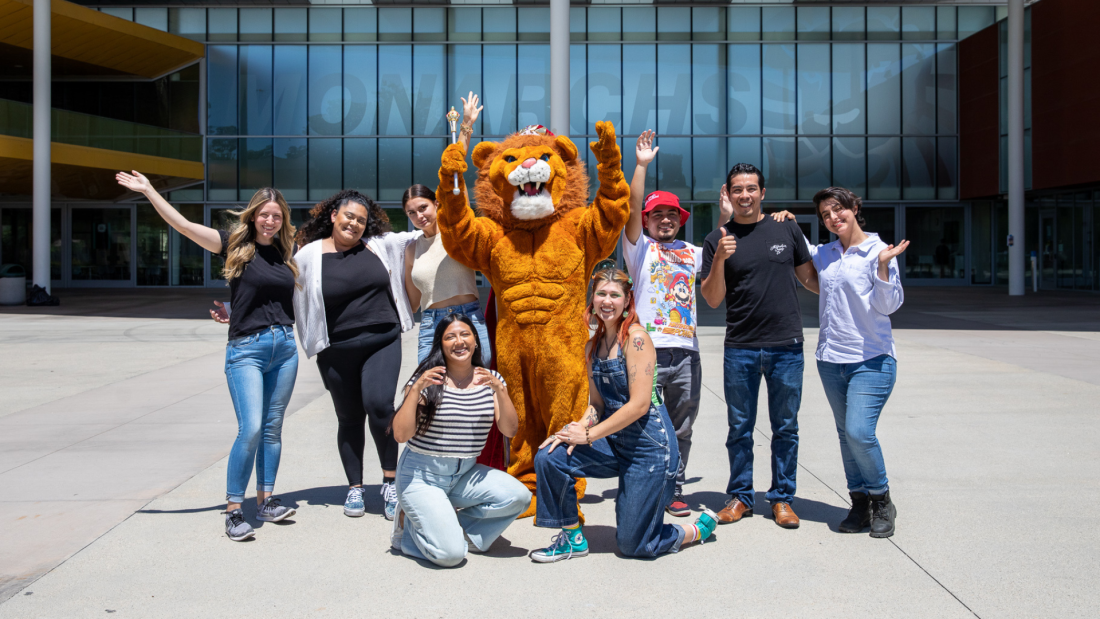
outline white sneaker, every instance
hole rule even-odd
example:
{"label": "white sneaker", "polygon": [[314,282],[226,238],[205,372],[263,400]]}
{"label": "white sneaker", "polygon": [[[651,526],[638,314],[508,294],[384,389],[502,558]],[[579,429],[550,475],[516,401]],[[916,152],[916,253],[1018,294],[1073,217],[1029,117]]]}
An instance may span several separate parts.
{"label": "white sneaker", "polygon": [[391,547],[398,552],[402,552],[402,543],[404,532],[403,522],[404,520],[404,513],[398,505],[391,530]]}

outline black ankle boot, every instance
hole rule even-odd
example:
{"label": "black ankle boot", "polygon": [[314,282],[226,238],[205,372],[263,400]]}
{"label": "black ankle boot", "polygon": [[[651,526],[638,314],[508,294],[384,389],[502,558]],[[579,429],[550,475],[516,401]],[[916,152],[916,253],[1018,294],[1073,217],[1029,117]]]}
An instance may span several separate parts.
{"label": "black ankle boot", "polygon": [[871,521],[870,498],[866,493],[860,492],[850,492],[850,496],[852,501],[852,506],[847,516],[839,525],[839,531],[843,533],[859,533],[864,528],[870,525]]}
{"label": "black ankle boot", "polygon": [[872,520],[870,536],[876,538],[887,538],[893,535],[895,530],[896,508],[890,498],[889,490],[881,495],[870,495]]}

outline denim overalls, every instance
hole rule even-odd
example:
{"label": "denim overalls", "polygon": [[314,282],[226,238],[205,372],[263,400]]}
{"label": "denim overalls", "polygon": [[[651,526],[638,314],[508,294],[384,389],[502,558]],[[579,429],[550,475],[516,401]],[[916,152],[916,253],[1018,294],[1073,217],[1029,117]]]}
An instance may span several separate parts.
{"label": "denim overalls", "polygon": [[[577,501],[574,485],[577,478],[619,478],[618,495],[616,500],[617,542],[619,550],[626,556],[649,557],[678,550],[684,538],[684,531],[680,526],[663,523],[664,509],[672,499],[679,462],[679,454],[673,426],[663,405],[655,395],[647,413],[618,432],[588,445],[577,445],[572,455],[567,454],[567,445],[560,445],[548,454],[546,448],[540,450],[535,456],[537,507],[536,526],[552,528],[574,525],[578,522]],[[591,361],[591,377],[604,403],[604,418],[613,414],[630,399],[625,360],[621,356],[613,359]]]}

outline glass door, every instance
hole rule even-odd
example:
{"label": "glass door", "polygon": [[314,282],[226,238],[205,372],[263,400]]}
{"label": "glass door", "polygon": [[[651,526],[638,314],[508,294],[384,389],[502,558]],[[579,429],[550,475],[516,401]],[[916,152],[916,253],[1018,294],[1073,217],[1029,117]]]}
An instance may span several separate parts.
{"label": "glass door", "polygon": [[92,285],[101,287],[114,285],[125,286],[134,285],[133,254],[133,224],[134,206],[100,208],[71,206],[70,282],[73,286]]}
{"label": "glass door", "polygon": [[796,215],[796,222],[805,237],[814,245],[821,243],[819,235],[819,219],[817,215]]}
{"label": "glass door", "polygon": [[1040,289],[1055,289],[1057,285],[1058,253],[1056,233],[1057,229],[1056,220],[1056,212],[1052,209],[1040,211],[1040,237],[1038,261],[1040,284]]}

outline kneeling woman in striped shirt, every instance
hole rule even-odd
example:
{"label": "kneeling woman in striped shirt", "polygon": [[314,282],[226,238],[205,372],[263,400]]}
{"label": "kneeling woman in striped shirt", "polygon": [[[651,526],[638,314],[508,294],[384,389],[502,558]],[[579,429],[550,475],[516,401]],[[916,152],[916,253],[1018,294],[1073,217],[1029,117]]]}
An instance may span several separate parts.
{"label": "kneeling woman in striped shirt", "polygon": [[431,350],[406,386],[405,399],[392,421],[395,440],[407,444],[399,460],[396,480],[399,508],[391,538],[392,547],[406,554],[448,568],[462,563],[467,551],[484,552],[530,503],[531,491],[507,473],[475,462],[482,450],[494,419],[503,435],[513,437],[518,427],[518,416],[500,374],[482,367],[481,343],[470,317],[459,313],[447,315],[436,326]]}

